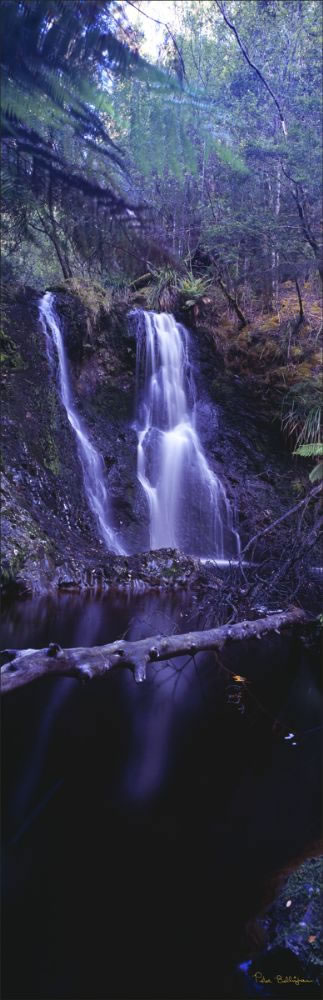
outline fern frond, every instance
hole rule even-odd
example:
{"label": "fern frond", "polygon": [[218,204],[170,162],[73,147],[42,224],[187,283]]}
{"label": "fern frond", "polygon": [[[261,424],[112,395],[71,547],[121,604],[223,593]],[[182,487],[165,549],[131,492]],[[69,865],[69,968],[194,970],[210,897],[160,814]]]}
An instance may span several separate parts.
{"label": "fern frond", "polygon": [[310,478],[311,483],[318,481],[323,480],[323,462],[319,462],[313,469],[309,475],[309,480]]}
{"label": "fern frond", "polygon": [[306,458],[310,458],[323,455],[323,442],[311,442],[313,443],[304,444],[297,448],[293,453],[295,455],[299,455]]}

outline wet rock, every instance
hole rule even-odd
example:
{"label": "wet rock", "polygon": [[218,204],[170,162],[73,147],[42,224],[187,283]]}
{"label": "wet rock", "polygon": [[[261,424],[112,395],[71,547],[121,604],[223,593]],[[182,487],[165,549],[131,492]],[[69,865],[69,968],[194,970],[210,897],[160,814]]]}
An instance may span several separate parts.
{"label": "wet rock", "polygon": [[127,557],[111,556],[108,562],[103,564],[103,570],[105,584],[111,587],[123,585],[129,587],[136,586],[136,581],[143,583],[148,588],[170,589],[176,585],[182,588],[200,586],[207,587],[211,578],[220,587],[221,583],[214,567],[201,566],[200,561],[172,549],[161,549],[155,551],[145,552]]}

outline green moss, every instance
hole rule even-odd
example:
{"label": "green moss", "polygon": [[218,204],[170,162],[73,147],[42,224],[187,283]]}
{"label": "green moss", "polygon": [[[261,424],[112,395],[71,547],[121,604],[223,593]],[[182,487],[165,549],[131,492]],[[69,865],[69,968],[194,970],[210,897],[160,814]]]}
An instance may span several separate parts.
{"label": "green moss", "polygon": [[60,475],[60,463],[57,445],[57,400],[55,390],[50,389],[47,395],[47,410],[48,426],[45,434],[42,440],[42,450],[44,454],[44,466],[56,476]]}
{"label": "green moss", "polygon": [[17,543],[14,543],[13,555],[4,560],[1,569],[1,574],[0,579],[2,584],[5,585],[15,580],[25,561],[28,551]]}
{"label": "green moss", "polygon": [[321,911],[323,876],[322,858],[312,858],[304,863],[290,875],[282,889],[278,899],[272,909],[272,913],[274,924],[274,946],[289,948],[307,965],[322,967],[323,963],[322,954],[322,928]]}
{"label": "green moss", "polygon": [[56,476],[58,476],[60,472],[60,463],[56,440],[55,434],[49,431],[46,436],[44,443],[44,450],[45,454],[44,461],[44,466]]}
{"label": "green moss", "polygon": [[303,349],[299,346],[296,345],[291,347],[290,352],[290,356],[294,359],[292,360],[299,359],[303,354]]}
{"label": "green moss", "polygon": [[70,291],[73,295],[77,296],[89,314],[95,324],[99,317],[101,310],[108,314],[111,312],[112,302],[112,290],[103,288],[98,282],[92,282],[77,278],[66,279],[64,286],[64,290]]}
{"label": "green moss", "polygon": [[24,363],[18,350],[16,345],[10,336],[1,327],[0,332],[0,364],[6,367],[16,369],[24,367]]}
{"label": "green moss", "polygon": [[51,455],[46,459],[44,460],[44,464],[46,468],[50,471],[57,477],[60,473],[60,464],[59,459],[57,455]]}
{"label": "green moss", "polygon": [[292,489],[296,496],[300,496],[304,494],[305,492],[305,486],[303,481],[299,479],[294,479],[291,484]]}

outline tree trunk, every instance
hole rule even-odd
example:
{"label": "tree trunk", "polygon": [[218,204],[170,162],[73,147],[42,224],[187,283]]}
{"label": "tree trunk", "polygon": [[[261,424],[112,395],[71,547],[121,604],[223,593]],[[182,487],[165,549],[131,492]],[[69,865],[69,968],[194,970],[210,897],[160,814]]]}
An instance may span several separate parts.
{"label": "tree trunk", "polygon": [[293,333],[295,334],[304,320],[304,314],[303,305],[299,284],[297,278],[295,278],[295,284],[297,292],[299,305],[299,315],[294,328]]}
{"label": "tree trunk", "polygon": [[298,214],[303,235],[306,241],[310,246],[313,252],[322,284],[323,284],[323,270],[322,249],[313,233],[307,210],[306,198],[301,184],[298,182],[282,167],[282,171],[289,182],[293,185],[292,190],[292,195],[294,199]]}
{"label": "tree trunk", "polygon": [[68,261],[67,254],[63,252],[57,232],[57,226],[55,217],[54,198],[52,179],[50,175],[48,190],[48,212],[50,223],[50,228],[47,233],[53,244],[65,279],[72,277],[72,272]]}
{"label": "tree trunk", "polygon": [[[274,236],[277,247],[278,237],[278,223],[280,211],[281,193],[281,168],[280,163],[277,164],[276,181],[275,213],[276,225]],[[279,271],[280,259],[279,250],[275,248],[274,255],[274,301],[276,310],[278,309],[279,293]]]}
{"label": "tree trunk", "polygon": [[268,633],[277,632],[284,628],[307,622],[309,617],[301,608],[291,608],[285,612],[275,613],[254,621],[246,621],[209,630],[162,637],[157,636],[133,642],[122,640],[102,646],[87,648],[62,649],[53,642],[47,649],[35,650],[5,650],[1,655],[8,657],[1,671],[1,692],[6,693],[45,676],[59,676],[72,677],[85,680],[105,676],[112,668],[125,667],[131,669],[137,682],[145,681],[148,663],[164,661],[184,655],[193,657],[196,653],[215,650],[221,652],[227,642],[261,638]]}
{"label": "tree trunk", "polygon": [[272,195],[270,178],[266,172],[264,179],[264,200],[265,226],[263,234],[264,256],[264,274],[263,278],[264,298],[264,304],[266,312],[273,313],[273,295],[274,269],[275,260],[273,252],[270,228],[267,228],[267,220],[269,220],[272,209]]}
{"label": "tree trunk", "polygon": [[70,267],[61,249],[56,235],[48,231],[47,235],[50,239],[55,249],[57,257],[61,267],[63,273],[64,279],[72,278],[72,272]]}

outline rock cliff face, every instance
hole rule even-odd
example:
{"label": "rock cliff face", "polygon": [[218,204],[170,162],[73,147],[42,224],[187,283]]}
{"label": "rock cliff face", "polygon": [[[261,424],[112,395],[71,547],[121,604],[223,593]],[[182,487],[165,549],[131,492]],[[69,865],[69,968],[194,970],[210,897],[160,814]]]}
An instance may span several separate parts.
{"label": "rock cliff face", "polygon": [[[3,382],[2,533],[3,581],[5,588],[17,587],[22,591],[40,591],[63,582],[88,581],[92,571],[114,563],[105,551],[84,494],[83,478],[74,438],[59,397],[55,375],[49,369],[44,335],[39,320],[39,298],[32,288],[4,289],[2,342]],[[56,293],[56,309],[63,324],[64,338],[71,369],[72,387],[78,410],[104,459],[114,527],[118,529],[127,553],[138,553],[149,549],[148,514],[145,498],[136,476],[136,436],[131,424],[134,419],[136,343],[127,326],[127,304],[112,309],[100,301],[94,312],[76,292],[59,289]],[[190,336],[197,389],[197,419],[200,436],[211,465],[223,480],[236,515],[236,522],[244,541],[253,532],[277,516],[290,503],[291,461],[278,434],[246,397],[242,379],[227,379],[221,371],[213,347],[200,332]]]}

